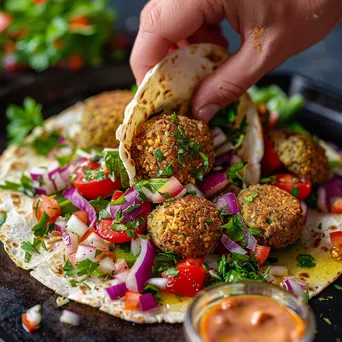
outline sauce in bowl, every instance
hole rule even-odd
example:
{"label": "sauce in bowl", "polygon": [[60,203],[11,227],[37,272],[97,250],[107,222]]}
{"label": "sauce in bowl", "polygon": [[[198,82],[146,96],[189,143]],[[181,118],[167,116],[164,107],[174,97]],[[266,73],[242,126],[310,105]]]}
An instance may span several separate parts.
{"label": "sauce in bowl", "polygon": [[233,296],[223,300],[208,311],[202,319],[199,328],[200,334],[203,341],[210,342],[218,341],[233,342],[248,341],[259,342],[299,342],[305,333],[305,325],[301,317],[273,300],[262,296],[244,295],[242,296]]}

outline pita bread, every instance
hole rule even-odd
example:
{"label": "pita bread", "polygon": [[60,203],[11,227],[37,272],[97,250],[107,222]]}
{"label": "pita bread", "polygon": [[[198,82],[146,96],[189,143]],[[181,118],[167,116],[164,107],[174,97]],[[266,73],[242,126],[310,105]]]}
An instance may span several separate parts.
{"label": "pita bread", "polygon": [[[135,164],[130,152],[132,141],[138,126],[145,121],[153,114],[163,111],[169,113],[174,111],[179,115],[185,115],[189,113],[191,99],[196,89],[202,81],[210,75],[230,57],[229,53],[221,47],[211,44],[194,44],[180,50],[173,51],[147,73],[132,102],[126,107],[123,124],[118,129],[116,133],[117,138],[120,142],[119,150],[121,158],[128,173],[131,185],[134,184],[136,175]],[[248,95],[244,94],[240,99],[238,111],[247,117],[248,124],[245,141],[240,154],[243,160],[251,163],[250,168],[256,173],[252,176],[251,172],[247,172],[247,184],[256,184],[260,177],[260,167],[259,163],[263,154],[263,143],[260,119],[255,108]]]}

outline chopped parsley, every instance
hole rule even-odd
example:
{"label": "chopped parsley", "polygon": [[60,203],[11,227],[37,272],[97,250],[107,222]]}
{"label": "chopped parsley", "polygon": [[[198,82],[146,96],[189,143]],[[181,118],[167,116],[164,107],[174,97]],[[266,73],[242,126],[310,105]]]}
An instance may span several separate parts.
{"label": "chopped parsley", "polygon": [[328,301],[333,299],[335,297],[331,296],[326,296],[328,297],[323,298],[325,297],[319,297],[318,300],[321,301]]}
{"label": "chopped parsley", "polygon": [[255,198],[259,195],[256,193],[251,193],[251,195],[245,197],[244,200],[245,204],[251,204],[249,203],[253,202],[254,198]]}
{"label": "chopped parsley", "polygon": [[68,276],[75,275],[80,276],[85,275],[89,276],[98,268],[99,264],[99,262],[93,262],[88,259],[86,259],[82,261],[77,263],[74,268],[71,264],[69,260],[67,260],[63,267],[63,271],[64,270],[66,275]]}
{"label": "chopped parsley", "polygon": [[114,224],[110,226],[110,229],[114,231],[120,232],[127,231],[127,227],[123,224]]}
{"label": "chopped parsley", "polygon": [[228,107],[225,108],[218,111],[213,118],[210,123],[211,126],[218,127],[226,127],[230,124],[233,123],[237,115],[237,109],[239,102],[239,100]]}
{"label": "chopped parsley", "polygon": [[296,258],[297,262],[298,260],[297,266],[299,267],[308,268],[312,268],[316,266],[315,259],[314,261],[314,257],[309,254],[299,254]]}
{"label": "chopped parsley", "polygon": [[133,212],[135,210],[139,208],[141,206],[138,204],[133,204],[131,205],[126,209],[124,211],[125,214],[129,214]]}
{"label": "chopped parsley", "polygon": [[158,163],[161,163],[163,159],[163,153],[161,149],[156,149],[158,150],[155,150],[154,154],[156,158]]}
{"label": "chopped parsley", "polygon": [[[41,155],[46,156],[50,153],[52,149],[57,148],[57,149],[65,147],[66,145],[59,142],[60,137],[61,139],[61,135],[58,131],[54,130],[50,132],[48,132],[44,131],[41,135],[36,137],[32,142],[32,147]],[[62,161],[62,157],[55,157],[58,162],[58,158]],[[72,160],[72,155],[71,157],[67,156]]]}
{"label": "chopped parsley", "polygon": [[35,236],[42,237],[47,233],[47,226],[50,219],[50,218],[46,213],[45,211],[44,211],[39,221],[32,229],[33,232]]}
{"label": "chopped parsley", "polygon": [[337,290],[342,291],[342,286],[337,284],[334,285],[334,286]]}
{"label": "chopped parsley", "polygon": [[298,192],[299,188],[297,185],[295,186],[291,189],[291,194],[295,197],[297,198],[298,196]]}
{"label": "chopped parsley", "polygon": [[84,174],[84,179],[87,181],[95,180],[96,181],[100,181],[106,179],[106,175],[105,175],[104,171],[99,168],[97,169],[85,169],[83,170]]}
{"label": "chopped parsley", "polygon": [[156,254],[155,262],[154,265],[153,270],[153,274],[160,277],[160,273],[176,266],[178,260],[173,251],[170,252],[164,252],[166,253],[161,252]]}
{"label": "chopped parsley", "polygon": [[32,256],[29,252],[25,252],[25,254],[24,259],[26,263],[30,262],[30,261],[32,257]]}
{"label": "chopped parsley", "polygon": [[39,252],[38,248],[40,244],[40,240],[34,238],[32,243],[29,241],[25,241],[21,243],[21,249],[25,250],[26,251],[35,252],[39,253]]}
{"label": "chopped parsley", "polygon": [[137,236],[137,234],[133,231],[135,230],[128,229],[126,232],[126,233],[129,238],[133,238]]}
{"label": "chopped parsley", "polygon": [[75,279],[71,279],[70,281],[69,279],[69,282],[72,287],[76,287],[77,285],[77,281]]}
{"label": "chopped parsley", "polygon": [[3,225],[6,220],[7,216],[7,214],[5,213],[0,213],[0,227]]}
{"label": "chopped parsley", "polygon": [[104,218],[110,218],[112,217],[110,212],[109,212],[105,209],[101,209],[103,210],[100,210],[98,219],[99,221],[103,219]]}
{"label": "chopped parsley", "polygon": [[[102,199],[102,197],[99,197],[95,200],[90,200],[89,203],[93,206],[97,213],[98,213],[102,210],[106,208],[109,202],[108,200]],[[123,198],[123,196],[122,195],[119,199]]]}
{"label": "chopped parsley", "polygon": [[258,270],[258,262],[254,256],[250,259],[249,255],[243,255],[235,253],[227,256],[227,257],[223,255],[219,261],[218,260],[217,272],[220,277],[222,281],[229,283],[244,280],[249,280],[264,281],[267,276],[268,272],[266,271],[264,275],[260,274]]}
{"label": "chopped parsley", "polygon": [[119,155],[119,151],[116,149],[105,148],[102,153],[103,155],[106,167],[109,172],[109,178],[114,182],[119,175],[121,183],[121,184],[123,188],[127,188],[129,185],[129,180],[127,172],[121,160]]}
{"label": "chopped parsley", "polygon": [[158,170],[157,175],[158,176],[164,176],[168,177],[172,176],[173,172],[173,168],[171,164],[169,163],[167,163],[165,167],[166,168],[160,169]]}
{"label": "chopped parsley", "polygon": [[265,177],[260,179],[259,183],[262,184],[269,183],[273,182],[276,178],[275,176],[268,176],[270,177]]}
{"label": "chopped parsley", "polygon": [[200,152],[199,153],[200,155],[204,161],[204,169],[207,170],[209,169],[209,162],[208,158],[204,153]]}
{"label": "chopped parsley", "polygon": [[166,270],[165,269],[164,274],[167,276],[177,276],[179,273],[179,271],[174,268],[170,268]]}
{"label": "chopped parsley", "polygon": [[230,166],[227,172],[227,177],[230,183],[234,184],[240,187],[241,187],[243,182],[243,178],[240,173],[239,171],[243,169],[245,167],[246,163],[242,162],[237,162],[239,163],[235,163]]}
{"label": "chopped parsley", "polygon": [[177,121],[178,120],[176,112],[174,112],[172,113],[171,122],[175,124]]}
{"label": "chopped parsley", "polygon": [[9,120],[9,124],[7,126],[7,132],[10,139],[11,144],[21,145],[25,137],[30,133],[32,129],[39,126],[43,126],[42,106],[36,103],[34,99],[30,97],[26,97],[23,103],[23,107],[21,107],[11,104],[7,107],[6,112],[7,119]]}
{"label": "chopped parsley", "polygon": [[220,227],[224,229],[225,229],[226,233],[229,237],[229,238],[235,242],[240,241],[245,237],[245,234],[243,230],[244,225],[236,214],[232,214],[229,221],[225,224]]}
{"label": "chopped parsley", "polygon": [[322,318],[328,325],[332,325],[332,323],[330,319],[326,317],[323,316],[323,314],[320,314],[320,318]]}
{"label": "chopped parsley", "polygon": [[158,302],[156,303],[160,303],[161,300],[160,293],[159,289],[155,286],[151,284],[146,284],[142,293],[144,294],[149,293],[151,293],[156,301]]}
{"label": "chopped parsley", "polygon": [[268,224],[272,224],[273,222],[274,221],[270,218],[266,218],[266,223]]}
{"label": "chopped parsley", "polygon": [[32,179],[23,174],[20,180],[20,184],[18,183],[13,182],[9,181],[5,181],[5,184],[0,184],[0,189],[6,190],[10,190],[20,192],[30,197],[34,197],[35,193],[35,191],[33,187],[33,183]]}
{"label": "chopped parsley", "polygon": [[261,233],[262,231],[262,229],[254,227],[250,227],[249,229],[248,227],[249,232],[253,235],[257,235]]}

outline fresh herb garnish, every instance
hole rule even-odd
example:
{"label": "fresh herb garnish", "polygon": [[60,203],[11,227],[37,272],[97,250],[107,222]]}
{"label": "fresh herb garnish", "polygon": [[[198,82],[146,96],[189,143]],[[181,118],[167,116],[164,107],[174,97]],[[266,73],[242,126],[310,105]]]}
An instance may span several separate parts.
{"label": "fresh herb garnish", "polygon": [[167,276],[177,276],[179,273],[179,271],[174,268],[170,268],[166,270],[165,269],[164,274]]}
{"label": "fresh herb garnish", "polygon": [[176,112],[174,112],[172,113],[171,122],[175,124],[177,121],[178,120]]}
{"label": "fresh herb garnish", "polygon": [[328,297],[319,297],[318,300],[321,301],[328,301],[333,299],[335,297],[331,296],[326,296]]}
{"label": "fresh herb garnish", "polygon": [[155,286],[151,284],[147,284],[144,288],[143,292],[142,292],[143,294],[147,293],[151,293],[156,301],[158,302],[156,303],[160,303],[161,300],[160,293],[159,289]]}
{"label": "fresh herb garnish", "polygon": [[209,162],[208,158],[204,153],[200,152],[199,153],[200,155],[204,161],[204,169],[207,170],[209,169]]}
{"label": "fresh herb garnish", "polygon": [[9,124],[7,126],[8,137],[10,138],[10,143],[12,144],[21,145],[25,137],[30,133],[33,128],[44,125],[43,124],[42,106],[36,102],[33,98],[27,97],[24,100],[23,107],[11,104],[7,107],[6,112],[7,119],[9,120]]}
{"label": "fresh herb garnish", "polygon": [[253,235],[257,235],[261,233],[262,231],[262,229],[254,227],[249,227],[248,229],[251,234]]}
{"label": "fresh herb garnish", "polygon": [[270,218],[266,218],[266,223],[268,224],[272,224],[273,222],[274,221]]}
{"label": "fresh herb garnish", "polygon": [[166,253],[161,252],[156,254],[155,263],[154,262],[153,273],[155,275],[160,275],[160,273],[170,268],[174,268],[177,263],[178,260],[173,251],[169,252],[164,252]]}
{"label": "fresh herb garnish", "polygon": [[89,203],[93,206],[97,213],[98,213],[102,210],[106,208],[109,202],[108,200],[102,199],[102,197],[99,197],[95,200],[90,200]]}
{"label": "fresh herb garnish", "polygon": [[297,198],[298,197],[298,193],[299,187],[298,186],[294,186],[291,190],[291,194],[295,197]]}
{"label": "fresh herb garnish", "polygon": [[39,252],[38,248],[40,244],[40,240],[34,238],[32,243],[29,241],[25,241],[21,243],[21,249],[25,250],[26,251],[36,252],[39,253]]}
{"label": "fresh herb garnish", "polygon": [[155,150],[154,154],[156,158],[158,163],[161,163],[163,159],[163,153],[161,149],[156,149],[158,150]]}
{"label": "fresh herb garnish", "polygon": [[99,221],[103,219],[104,218],[110,218],[112,217],[110,212],[109,212],[105,209],[101,209],[103,210],[100,210],[98,219]]}
{"label": "fresh herb garnish", "polygon": [[237,115],[237,109],[239,102],[239,100],[228,107],[225,108],[218,111],[210,122],[210,125],[216,127],[226,127],[230,124],[233,123]]}
{"label": "fresh herb garnish", "polygon": [[74,268],[71,264],[69,260],[67,260],[63,268],[64,271],[67,276],[70,276],[75,274],[79,276],[85,275],[89,276],[98,268],[99,264],[99,262],[93,262],[88,259],[86,259],[82,261],[77,263]]}
{"label": "fresh herb garnish", "polygon": [[296,258],[297,262],[298,260],[297,266],[299,267],[308,268],[312,268],[316,266],[315,260],[314,257],[309,254],[299,254]]}
{"label": "fresh herb garnish", "polygon": [[99,168],[97,169],[84,169],[83,171],[84,175],[84,179],[87,181],[93,180],[98,181],[100,181],[106,179],[106,175],[105,175],[104,171]]}
{"label": "fresh herb garnish", "polygon": [[337,284],[334,285],[334,286],[337,290],[342,291],[342,286]]}
{"label": "fresh herb garnish", "polygon": [[[59,140],[61,136],[59,132],[55,130],[51,132],[47,132],[45,131],[40,135],[38,136],[32,141],[32,145],[35,150],[41,155],[46,156],[50,153],[53,148],[57,148],[57,149],[67,146],[64,144],[60,144]],[[61,163],[62,161],[62,157],[55,157],[55,159],[60,158]],[[69,163],[72,158],[73,157],[68,155],[68,159],[70,158]],[[67,164],[66,162],[64,165]]]}
{"label": "fresh herb garnish", "polygon": [[127,227],[123,224],[114,224],[110,226],[110,229],[114,231],[120,232],[127,231]]}
{"label": "fresh herb garnish", "polygon": [[231,240],[235,241],[240,241],[244,238],[245,234],[243,230],[243,224],[240,220],[238,216],[235,214],[231,214],[229,222],[221,226],[221,228],[225,229],[227,234]]}
{"label": "fresh herb garnish", "polygon": [[30,262],[30,261],[32,257],[32,256],[29,252],[25,252],[25,254],[24,259],[26,263]]}
{"label": "fresh herb garnish", "polygon": [[122,211],[121,209],[119,210],[115,213],[115,218],[113,222],[113,223],[118,224],[116,223],[120,223],[124,220],[124,216],[122,216]]}
{"label": "fresh herb garnish", "polygon": [[1,227],[4,223],[6,221],[7,215],[6,213],[0,213],[0,229]]}
{"label": "fresh herb garnish", "polygon": [[128,229],[126,232],[126,233],[129,238],[133,238],[137,236],[137,234],[133,231],[135,230]]}
{"label": "fresh herb garnish", "polygon": [[259,195],[256,193],[251,193],[250,195],[245,197],[244,200],[245,204],[251,204],[249,203],[253,202],[254,198],[255,198]]}
{"label": "fresh herb garnish", "polygon": [[230,166],[227,172],[227,177],[230,183],[234,184],[240,187],[242,185],[243,181],[243,177],[240,173],[239,171],[245,167],[246,163],[242,162],[237,162],[239,163],[235,163]]}
{"label": "fresh herb garnish", "polygon": [[322,318],[328,325],[332,325],[332,323],[330,319],[326,317],[323,316],[323,314],[320,314],[320,318]]}
{"label": "fresh herb garnish", "polygon": [[20,192],[30,197],[34,197],[35,193],[35,191],[32,184],[32,179],[23,174],[20,180],[20,184],[9,181],[5,181],[5,184],[0,184],[0,189],[6,190],[10,190]]}
{"label": "fresh herb garnish", "polygon": [[47,233],[47,225],[50,219],[50,218],[46,213],[45,211],[44,211],[39,221],[32,229],[33,232],[35,236],[42,237]]}
{"label": "fresh herb garnish", "polygon": [[135,210],[139,208],[141,206],[138,204],[133,204],[131,205],[126,209],[124,211],[125,214],[129,214],[133,212]]}
{"label": "fresh herb garnish", "polygon": [[121,184],[123,188],[125,188],[129,186],[129,180],[127,172],[121,160],[119,155],[119,151],[117,149],[113,149],[105,148],[102,153],[104,157],[106,167],[109,172],[109,178],[114,182],[119,175],[121,183]]}
{"label": "fresh herb garnish", "polygon": [[173,172],[173,168],[171,164],[169,163],[167,163],[165,167],[166,168],[160,169],[158,170],[157,175],[158,176],[164,176],[168,177],[172,176]]}
{"label": "fresh herb garnish", "polygon": [[276,178],[275,176],[268,176],[270,177],[265,177],[260,179],[259,183],[262,184],[270,183],[274,181]]}
{"label": "fresh herb garnish", "polygon": [[71,279],[70,281],[69,279],[69,282],[72,287],[76,287],[77,285],[77,281],[75,279]]}

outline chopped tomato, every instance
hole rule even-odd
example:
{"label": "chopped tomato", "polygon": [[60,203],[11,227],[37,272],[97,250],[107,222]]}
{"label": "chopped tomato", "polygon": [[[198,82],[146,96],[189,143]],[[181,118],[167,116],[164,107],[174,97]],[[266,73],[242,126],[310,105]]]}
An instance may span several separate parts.
{"label": "chopped tomato", "polygon": [[296,197],[300,200],[303,200],[307,198],[311,191],[312,187],[312,185],[310,181],[304,177],[297,176],[292,174],[277,174],[275,180],[271,183],[273,184],[279,188],[280,188],[290,193]]}
{"label": "chopped tomato", "polygon": [[73,254],[69,254],[67,257],[71,264],[73,268],[76,266],[77,261],[76,257],[76,253],[71,253]]}
{"label": "chopped tomato", "polygon": [[[114,182],[109,178],[107,170],[101,170],[100,166],[97,162],[93,162],[82,168],[78,168],[76,171],[76,177],[72,184],[77,188],[77,191],[88,199],[96,199],[101,196],[103,198],[108,196],[116,190],[122,188],[121,183],[119,178]],[[96,170],[103,175],[104,174],[105,179],[100,179],[92,178],[87,180],[84,175],[86,170]]]}
{"label": "chopped tomato", "polygon": [[125,309],[128,310],[133,310],[137,309],[139,304],[139,300],[141,295],[142,294],[130,291],[127,291],[125,297]]}
{"label": "chopped tomato", "polygon": [[[88,238],[91,234],[91,233],[95,233],[95,234],[99,235],[97,231],[93,228],[89,228],[86,232],[81,238],[79,242],[80,243]],[[75,213],[74,214],[75,216]]]}
{"label": "chopped tomato", "polygon": [[4,32],[11,24],[13,20],[12,16],[9,14],[2,11],[0,11],[0,33]]}
{"label": "chopped tomato", "polygon": [[282,164],[277,154],[276,153],[272,143],[268,137],[266,132],[263,136],[264,138],[264,155],[261,164],[263,174],[268,175],[280,168]]}
{"label": "chopped tomato", "polygon": [[331,242],[333,246],[342,246],[342,231],[336,231],[334,232],[330,232],[330,236]]}
{"label": "chopped tomato", "polygon": [[39,221],[44,211],[50,218],[47,224],[50,224],[56,221],[56,219],[60,216],[61,212],[60,206],[57,201],[53,198],[49,197],[45,195],[41,195],[38,199],[34,201],[33,206],[33,211],[35,216]]}
{"label": "chopped tomato", "polygon": [[265,246],[257,245],[253,253],[258,262],[258,266],[260,267],[263,265],[267,258],[270,252],[271,248],[267,246]]}
{"label": "chopped tomato", "polygon": [[100,261],[106,257],[110,257],[114,262],[116,258],[114,254],[108,250],[101,248],[97,248],[97,251],[101,252],[96,256],[95,260]]}
{"label": "chopped tomato", "polygon": [[34,4],[35,3],[36,5],[40,4],[43,4],[47,2],[49,0],[32,0]]}
{"label": "chopped tomato", "polygon": [[167,278],[168,282],[165,291],[171,293],[181,296],[194,297],[198,292],[204,288],[204,283],[206,274],[206,270],[202,267],[203,259],[199,258],[200,259],[186,259],[178,263],[176,270],[178,271],[178,275],[174,276],[169,276],[164,274],[163,272],[162,277]]}
{"label": "chopped tomato", "polygon": [[[126,231],[115,231],[110,228],[113,224],[113,218],[104,218],[99,223],[98,222],[96,227],[99,235],[105,240],[119,244],[124,243],[131,241],[132,238],[128,236]],[[140,229],[135,229],[134,232],[139,235],[145,234],[146,232],[146,224],[145,224],[138,228]]]}
{"label": "chopped tomato", "polygon": [[336,198],[333,198],[331,201],[331,213],[333,213],[342,214],[342,198],[340,197]]}
{"label": "chopped tomato", "polygon": [[40,326],[29,320],[29,315],[27,313],[23,313],[22,316],[22,323],[27,329],[30,332],[37,330]]}
{"label": "chopped tomato", "polygon": [[81,221],[86,224],[88,223],[88,213],[86,211],[80,210],[73,213],[73,215],[74,215]]}
{"label": "chopped tomato", "polygon": [[87,26],[91,25],[89,19],[84,16],[77,16],[73,18],[69,21],[70,26]]}
{"label": "chopped tomato", "polygon": [[124,193],[123,191],[119,190],[118,190],[114,192],[112,196],[111,200],[114,201],[121,197]]}

